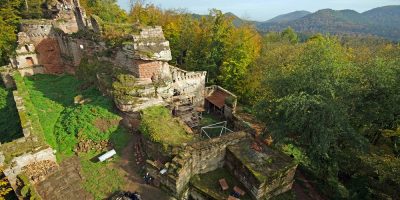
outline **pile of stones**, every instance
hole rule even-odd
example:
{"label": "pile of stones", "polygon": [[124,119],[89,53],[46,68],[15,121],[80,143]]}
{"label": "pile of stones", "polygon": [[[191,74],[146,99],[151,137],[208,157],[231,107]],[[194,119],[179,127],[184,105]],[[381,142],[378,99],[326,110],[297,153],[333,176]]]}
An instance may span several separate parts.
{"label": "pile of stones", "polygon": [[52,174],[56,171],[57,171],[58,167],[57,163],[54,162],[49,160],[43,160],[45,161],[35,162],[24,167],[23,170],[28,178],[34,183],[36,183],[45,180],[47,176],[48,176]]}
{"label": "pile of stones", "polygon": [[74,151],[75,153],[82,152],[86,153],[90,151],[94,151],[98,152],[107,151],[111,149],[113,149],[113,147],[112,143],[108,141],[104,141],[96,142],[92,140],[81,139],[77,146],[75,147]]}

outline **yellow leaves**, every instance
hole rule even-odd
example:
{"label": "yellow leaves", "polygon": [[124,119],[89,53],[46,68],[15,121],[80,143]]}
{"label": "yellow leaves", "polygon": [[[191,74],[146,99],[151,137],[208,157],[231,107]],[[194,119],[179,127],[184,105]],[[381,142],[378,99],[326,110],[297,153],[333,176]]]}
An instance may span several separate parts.
{"label": "yellow leaves", "polygon": [[4,169],[0,168],[0,178],[1,176],[0,181],[0,200],[4,200],[6,195],[12,191],[12,189],[7,179],[2,172],[4,171],[2,170]]}

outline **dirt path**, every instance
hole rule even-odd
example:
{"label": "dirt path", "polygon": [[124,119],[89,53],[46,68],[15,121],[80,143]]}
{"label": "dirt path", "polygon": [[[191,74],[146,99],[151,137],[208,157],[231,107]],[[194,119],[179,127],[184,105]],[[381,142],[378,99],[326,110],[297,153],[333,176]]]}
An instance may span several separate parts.
{"label": "dirt path", "polygon": [[84,190],[82,186],[83,177],[80,172],[80,167],[81,169],[79,158],[75,156],[67,159],[60,163],[60,167],[58,171],[48,177],[43,181],[39,183],[35,186],[42,199],[49,200],[71,200],[69,199],[91,200],[93,199],[92,195]]}
{"label": "dirt path", "polygon": [[124,174],[127,183],[123,189],[126,191],[134,192],[138,192],[141,196],[143,200],[166,200],[171,198],[168,195],[158,188],[145,184],[139,172],[141,168],[140,164],[138,165],[135,158],[135,147],[138,143],[138,133],[132,133],[133,135],[131,140],[122,152],[121,158],[117,165],[119,165],[118,168],[122,170]]}

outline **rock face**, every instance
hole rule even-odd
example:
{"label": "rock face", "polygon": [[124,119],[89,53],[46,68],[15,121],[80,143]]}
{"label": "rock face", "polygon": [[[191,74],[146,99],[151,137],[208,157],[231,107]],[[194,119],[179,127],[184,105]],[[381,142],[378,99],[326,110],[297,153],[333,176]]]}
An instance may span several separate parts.
{"label": "rock face", "polygon": [[133,35],[133,49],[135,52],[135,57],[141,60],[145,60],[147,61],[151,60],[164,61],[168,61],[172,60],[171,51],[170,52],[169,42],[164,37],[162,29],[160,26],[153,27],[148,27],[142,29],[139,35]]}

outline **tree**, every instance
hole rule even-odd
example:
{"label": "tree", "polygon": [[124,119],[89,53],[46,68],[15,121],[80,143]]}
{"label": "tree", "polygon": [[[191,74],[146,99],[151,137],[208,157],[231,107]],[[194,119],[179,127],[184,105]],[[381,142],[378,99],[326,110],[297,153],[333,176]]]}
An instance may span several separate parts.
{"label": "tree", "polygon": [[[341,100],[338,96],[340,92],[339,88],[340,84],[345,84],[346,79],[336,79],[344,68],[352,67],[345,50],[335,39],[320,36],[316,36],[308,41],[304,44],[296,47],[289,52],[280,48],[287,49],[293,47],[282,47],[267,53],[269,59],[282,59],[285,61],[271,61],[266,69],[267,71],[264,84],[266,87],[264,95],[257,108],[259,118],[266,122],[270,131],[278,142],[284,139],[290,139],[305,150],[310,158],[316,172],[318,175],[328,174],[335,178],[338,169],[335,164],[335,156],[338,150],[349,143],[353,145],[363,144],[363,140],[359,138],[349,122],[346,105]],[[288,55],[293,53],[294,57]]]}
{"label": "tree", "polygon": [[18,9],[22,3],[18,0],[13,1],[5,0],[0,0],[0,66],[8,63],[8,58],[14,50],[16,44],[17,36],[16,38],[17,26],[19,24],[20,18]]}
{"label": "tree", "polygon": [[12,190],[11,186],[7,179],[2,172],[4,171],[2,170],[4,169],[0,168],[0,200],[5,200],[7,196]]}
{"label": "tree", "polygon": [[104,21],[106,22],[117,23],[126,23],[128,18],[127,13],[117,5],[117,1],[115,0],[80,0],[81,5],[86,11],[89,15],[95,15],[99,17]]}

